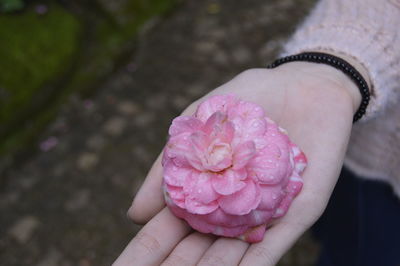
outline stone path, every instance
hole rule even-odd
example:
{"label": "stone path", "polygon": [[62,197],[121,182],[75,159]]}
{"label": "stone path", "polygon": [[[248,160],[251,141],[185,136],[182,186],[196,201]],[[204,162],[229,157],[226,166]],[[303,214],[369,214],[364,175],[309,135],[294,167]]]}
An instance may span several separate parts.
{"label": "stone path", "polygon": [[[126,218],[126,212],[136,191],[165,141],[167,129],[171,119],[179,114],[189,103],[247,68],[263,66],[274,57],[283,41],[311,7],[312,1],[306,0],[248,0],[244,1],[226,0],[205,1],[187,0],[164,20],[148,24],[141,37],[140,45],[128,64],[107,79],[92,97],[84,99],[74,96],[64,106],[58,117],[43,134],[37,150],[31,157],[6,173],[0,192],[0,260],[2,265],[37,265],[41,266],[62,265],[110,265],[139,228]],[[315,258],[317,247],[306,234],[282,260],[280,265],[311,265]]]}

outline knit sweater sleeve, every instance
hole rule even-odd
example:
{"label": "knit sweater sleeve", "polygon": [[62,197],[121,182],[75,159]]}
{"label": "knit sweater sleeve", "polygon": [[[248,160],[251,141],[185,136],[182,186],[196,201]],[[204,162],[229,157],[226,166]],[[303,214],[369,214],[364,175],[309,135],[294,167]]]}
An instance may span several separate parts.
{"label": "knit sweater sleeve", "polygon": [[398,103],[400,94],[400,0],[320,0],[311,13],[286,44],[282,56],[313,50],[325,50],[345,54],[352,57],[362,64],[367,70],[372,83],[372,95],[364,121],[382,112],[390,104]]}

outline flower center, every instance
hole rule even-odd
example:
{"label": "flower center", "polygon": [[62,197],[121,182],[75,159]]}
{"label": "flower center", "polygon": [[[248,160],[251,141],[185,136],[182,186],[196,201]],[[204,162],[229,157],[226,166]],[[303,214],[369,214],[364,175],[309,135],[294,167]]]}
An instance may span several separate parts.
{"label": "flower center", "polygon": [[227,168],[232,165],[232,151],[231,146],[227,143],[220,143],[222,142],[217,143],[213,142],[209,147],[208,146],[206,159],[207,163],[206,168],[212,171],[218,172]]}
{"label": "flower center", "polygon": [[230,145],[225,143],[220,143],[222,144],[216,144],[212,145],[212,148],[210,153],[209,156],[210,161],[209,162],[213,164],[217,163],[221,161],[225,158],[229,156],[231,153],[231,149]]}

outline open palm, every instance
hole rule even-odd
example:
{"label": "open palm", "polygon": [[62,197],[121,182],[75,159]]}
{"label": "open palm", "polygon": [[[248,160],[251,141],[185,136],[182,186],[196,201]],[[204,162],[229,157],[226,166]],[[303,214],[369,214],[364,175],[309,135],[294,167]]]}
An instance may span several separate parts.
{"label": "open palm", "polygon": [[147,223],[118,258],[114,265],[258,265],[275,265],[279,259],[293,244],[318,218],[322,214],[338,178],[351,130],[353,113],[357,105],[357,89],[343,74],[333,68],[307,63],[290,63],[273,70],[261,69],[254,69],[246,71],[227,83],[214,90],[188,107],[183,114],[193,114],[199,102],[212,95],[233,93],[243,100],[255,102],[264,107],[267,115],[288,131],[289,137],[305,152],[309,163],[303,176],[304,182],[303,189],[293,202],[286,215],[279,219],[268,229],[262,242],[250,245],[240,240],[221,237],[193,232],[185,222],[175,217],[165,206],[161,188],[162,176],[161,155],[155,162],[129,211],[130,216],[136,223]]}

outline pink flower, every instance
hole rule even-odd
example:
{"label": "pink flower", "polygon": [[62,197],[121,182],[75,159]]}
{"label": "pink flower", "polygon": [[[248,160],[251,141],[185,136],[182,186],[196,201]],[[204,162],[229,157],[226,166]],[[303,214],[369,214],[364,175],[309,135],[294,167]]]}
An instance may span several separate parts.
{"label": "pink flower", "polygon": [[201,232],[230,237],[237,237],[249,242],[258,242],[262,240],[267,227],[273,219],[283,216],[287,211],[293,199],[300,191],[303,183],[300,175],[306,167],[306,157],[295,144],[290,141],[285,131],[265,115],[263,108],[253,103],[240,100],[232,95],[216,95],[200,104],[194,116],[180,116],[174,119],[169,129],[170,137],[163,154],[163,189],[167,205],[175,215],[185,220],[195,229]]}

